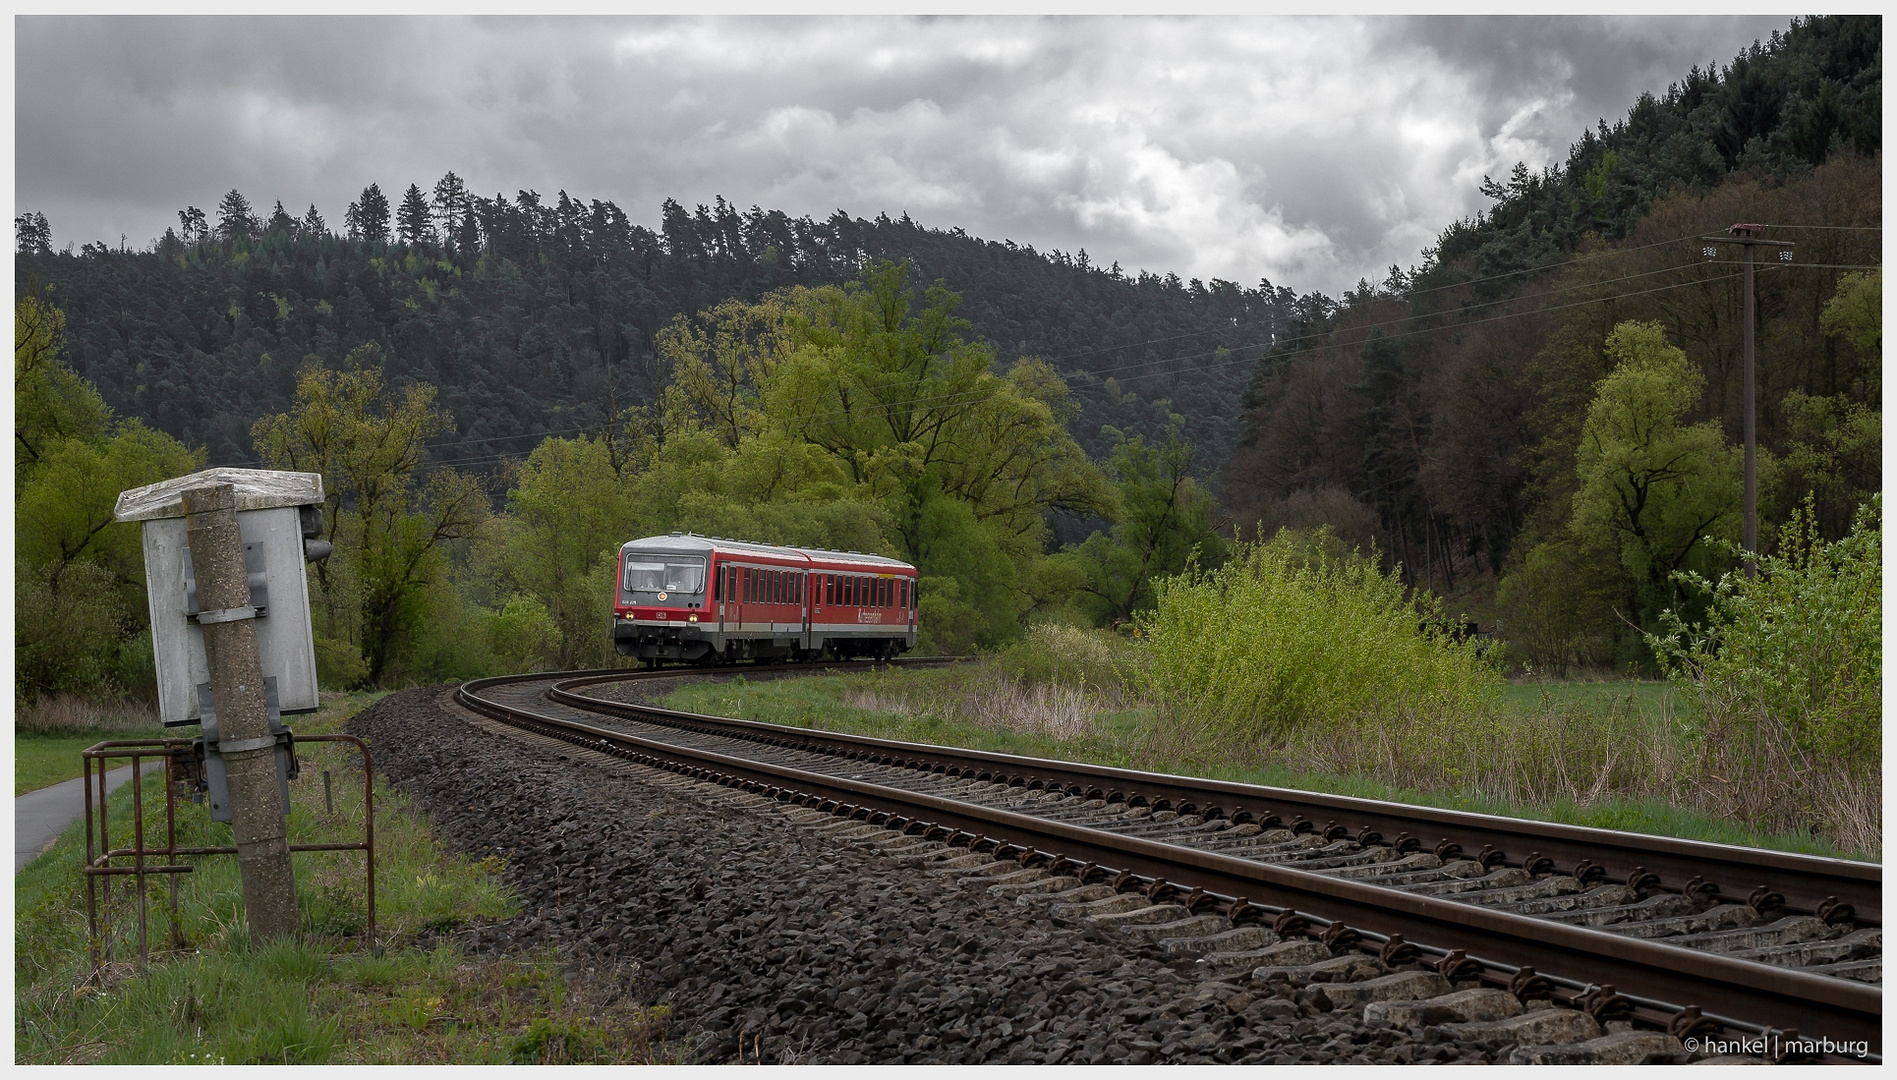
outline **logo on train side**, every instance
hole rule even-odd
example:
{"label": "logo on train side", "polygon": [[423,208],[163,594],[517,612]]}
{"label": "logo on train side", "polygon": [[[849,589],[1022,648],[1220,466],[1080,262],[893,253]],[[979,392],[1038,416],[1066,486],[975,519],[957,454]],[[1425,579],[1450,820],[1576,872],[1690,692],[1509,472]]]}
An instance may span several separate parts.
{"label": "logo on train side", "polygon": [[860,623],[880,624],[882,620],[882,614],[880,611],[858,610],[858,618]]}

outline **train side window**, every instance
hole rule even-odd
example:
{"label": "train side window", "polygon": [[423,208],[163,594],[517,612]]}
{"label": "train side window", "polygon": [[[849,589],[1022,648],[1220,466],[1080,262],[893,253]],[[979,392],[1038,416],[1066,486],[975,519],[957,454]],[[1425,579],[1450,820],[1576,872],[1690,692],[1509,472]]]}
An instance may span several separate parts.
{"label": "train side window", "polygon": [[724,573],[722,566],[718,571],[714,578],[713,587],[713,598],[714,602],[722,600]]}
{"label": "train side window", "polygon": [[874,581],[874,606],[878,607],[882,607],[886,606],[885,599],[885,592],[884,588],[887,579],[878,577]]}
{"label": "train side window", "polygon": [[860,578],[853,575],[849,578],[850,584],[850,594],[849,603],[853,606],[861,606],[860,585]]}
{"label": "train side window", "polygon": [[783,572],[773,570],[771,574],[772,579],[771,584],[771,603],[783,603]]}
{"label": "train side window", "polygon": [[744,599],[748,604],[756,601],[756,571],[752,568],[744,568]]}

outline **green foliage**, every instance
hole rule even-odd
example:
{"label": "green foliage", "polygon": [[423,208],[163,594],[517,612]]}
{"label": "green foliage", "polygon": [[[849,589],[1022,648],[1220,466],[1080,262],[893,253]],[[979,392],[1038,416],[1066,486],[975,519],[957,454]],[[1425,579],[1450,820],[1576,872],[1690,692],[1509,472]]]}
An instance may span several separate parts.
{"label": "green foliage", "polygon": [[1110,631],[1041,623],[1030,627],[1020,640],[997,653],[996,660],[1006,672],[1025,682],[1088,689],[1100,693],[1104,699],[1116,702],[1127,698],[1152,655],[1128,639]]}
{"label": "green foliage", "polygon": [[1531,547],[1498,583],[1495,605],[1505,628],[1511,654],[1517,655],[1531,673],[1565,677],[1573,671],[1615,665],[1617,645],[1626,629],[1615,609],[1625,598],[1625,573],[1614,550],[1601,545],[1585,545],[1570,536],[1561,536]]}
{"label": "green foliage", "polygon": [[68,439],[96,442],[104,440],[110,425],[111,413],[97,391],[59,360],[66,319],[63,311],[28,295],[16,302],[16,377],[15,414],[16,484],[23,481],[26,469],[37,461],[49,444]]}
{"label": "green foliage", "polygon": [[427,439],[451,425],[451,419],[433,405],[434,388],[412,384],[399,397],[386,387],[374,345],[353,352],[354,369],[336,372],[311,364],[299,375],[297,396],[291,412],[260,419],[252,430],[258,453],[271,467],[322,473],[326,495],[324,537],[336,547],[331,559],[311,564],[314,632],[327,641],[328,671],[354,685],[356,663],[363,665],[362,683],[380,686],[405,673],[426,674],[415,657],[443,627],[434,617],[450,597],[448,547],[477,535],[489,516],[486,494],[475,480],[445,468],[422,474]]}
{"label": "green foliage", "polygon": [[1372,557],[1329,558],[1287,530],[1263,544],[1239,544],[1230,563],[1213,571],[1196,570],[1159,582],[1157,610],[1135,621],[1152,657],[1141,684],[1160,701],[1212,731],[1257,745],[1310,725],[1329,731],[1367,719],[1393,721],[1406,715],[1445,720],[1487,713],[1501,689],[1501,678],[1479,655],[1475,642],[1458,643],[1430,628],[1441,605],[1427,594],[1407,594],[1397,573],[1384,573]]}
{"label": "green foliage", "polygon": [[582,1021],[558,1022],[545,1017],[536,1017],[510,1047],[511,1064],[573,1064],[595,1062],[605,1048],[606,1040],[597,1028]]}
{"label": "green foliage", "polygon": [[1846,274],[1840,279],[1836,293],[1826,305],[1821,316],[1821,326],[1826,333],[1845,338],[1861,353],[1870,356],[1881,354],[1881,268],[1873,271]]}
{"label": "green foliage", "polygon": [[1075,551],[1086,571],[1084,607],[1096,623],[1119,625],[1153,605],[1153,579],[1182,573],[1194,557],[1209,566],[1224,561],[1226,542],[1213,530],[1214,501],[1191,476],[1192,448],[1182,437],[1184,418],[1174,415],[1163,446],[1149,446],[1141,435],[1126,439],[1118,433],[1109,470],[1114,480],[1115,522],[1110,534],[1094,533]]}
{"label": "green foliage", "polygon": [[1793,390],[1783,399],[1780,410],[1789,434],[1788,444],[1777,460],[1777,504],[1796,506],[1808,496],[1813,499],[1815,518],[1824,536],[1842,537],[1854,518],[1857,509],[1881,489],[1882,412],[1843,395],[1820,396]]}
{"label": "green foliage", "polygon": [[15,649],[16,687],[22,693],[91,693],[107,697],[122,689],[113,678],[113,660],[119,644],[126,636],[127,611],[110,571],[95,561],[83,560],[69,566],[56,587],[45,576],[22,567],[16,570],[15,591],[16,645]]}
{"label": "green foliage", "polygon": [[[532,671],[546,656],[561,656],[562,631],[544,605],[532,597],[518,596],[511,599],[497,612],[489,616],[488,647],[506,671],[514,672]],[[563,663],[562,668],[576,666]],[[602,594],[611,597],[608,590]]]}
{"label": "green foliage", "polygon": [[63,364],[60,355],[63,314],[29,295],[16,304],[16,434],[15,545],[16,693],[29,695],[70,692],[110,698],[127,692],[153,694],[140,526],[114,522],[113,507],[121,491],[191,472],[204,458],[135,419],[116,423],[95,390]]}
{"label": "green foliage", "polygon": [[545,659],[558,669],[605,666],[610,655],[609,629],[613,594],[610,565],[617,546],[634,535],[630,496],[605,441],[582,437],[574,440],[549,438],[531,453],[508,497],[509,516],[499,523],[498,563],[491,570],[494,588],[503,595],[512,592],[489,635],[497,654],[511,670],[524,671]]}
{"label": "green foliage", "polygon": [[1882,832],[1878,797],[1881,769],[1881,494],[1861,508],[1848,536],[1833,544],[1822,540],[1809,502],[1781,529],[1777,551],[1760,557],[1756,577],[1732,570],[1713,582],[1693,573],[1681,574],[1681,583],[1711,598],[1704,622],[1692,623],[1670,610],[1650,642],[1678,686],[1699,702],[1708,782],[1719,785],[1751,817],[1767,817],[1792,826],[1806,820],[1824,824],[1849,846],[1874,849]]}
{"label": "green foliage", "polygon": [[[958,651],[1013,639],[1026,613],[1055,603],[1078,582],[1067,564],[1044,555],[1047,511],[1090,512],[1108,505],[1107,486],[1065,429],[1072,410],[1064,384],[1045,363],[1025,358],[998,375],[989,346],[963,340],[969,325],[952,314],[959,298],[937,284],[918,307],[903,265],[880,263],[849,285],[775,294],[755,305],[727,303],[669,328],[659,341],[674,370],[662,412],[617,469],[616,501],[620,531],[612,537],[678,528],[745,539],[884,553],[914,561],[920,570],[923,649]],[[571,497],[556,487],[554,501]]]}
{"label": "green foliage", "polygon": [[[1621,323],[1607,338],[1606,349],[1616,366],[1598,386],[1583,427],[1575,466],[1580,487],[1574,497],[1571,530],[1579,541],[1615,547],[1627,572],[1641,585],[1646,607],[1668,599],[1670,575],[1687,567],[1693,556],[1707,552],[1701,540],[1709,534],[1730,534],[1738,523],[1742,469],[1742,452],[1728,445],[1716,422],[1688,424],[1683,420],[1699,399],[1704,378],[1667,339],[1659,323]],[[1770,455],[1761,454],[1760,474],[1770,475]]]}

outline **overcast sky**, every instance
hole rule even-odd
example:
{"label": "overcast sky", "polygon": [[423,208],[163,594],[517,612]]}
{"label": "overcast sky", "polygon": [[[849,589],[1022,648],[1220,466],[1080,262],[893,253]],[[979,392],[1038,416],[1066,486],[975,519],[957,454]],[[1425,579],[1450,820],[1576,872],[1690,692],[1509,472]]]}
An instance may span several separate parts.
{"label": "overcast sky", "polygon": [[1099,264],[1335,293],[1396,263],[1409,267],[1449,221],[1482,208],[1481,177],[1562,160],[1584,126],[1621,117],[1636,98],[1787,26],[1790,16],[1698,17],[756,18],[20,18],[16,20],[16,210],[46,213],[58,246],[101,239],[147,245],[189,204],[209,210],[234,186],[267,212],[277,199],[297,215],[312,202],[339,229],[345,205],[372,180],[391,196],[455,170],[480,194],[533,189],[615,201],[633,220],[656,225],[662,198],[708,204],[714,196],[800,215],[907,213],[924,225],[1088,254]]}

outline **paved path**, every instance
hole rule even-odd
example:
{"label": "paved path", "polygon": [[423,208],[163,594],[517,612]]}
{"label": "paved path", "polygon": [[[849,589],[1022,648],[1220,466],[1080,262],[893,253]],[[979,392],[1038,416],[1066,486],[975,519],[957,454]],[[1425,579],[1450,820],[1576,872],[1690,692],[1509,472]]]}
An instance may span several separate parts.
{"label": "paved path", "polygon": [[[16,873],[50,847],[67,828],[84,815],[84,778],[74,778],[16,797]],[[110,771],[107,775],[108,787],[115,790],[131,778],[131,766],[127,765]],[[164,762],[159,759],[145,762],[145,772],[162,769]]]}

